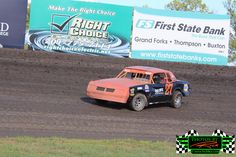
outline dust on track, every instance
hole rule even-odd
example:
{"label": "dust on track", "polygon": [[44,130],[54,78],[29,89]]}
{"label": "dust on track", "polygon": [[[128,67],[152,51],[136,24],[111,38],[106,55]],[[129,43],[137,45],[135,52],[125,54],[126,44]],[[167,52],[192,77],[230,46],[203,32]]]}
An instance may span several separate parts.
{"label": "dust on track", "polygon": [[[210,134],[216,129],[221,129],[230,134],[236,133],[236,67],[227,67],[189,64],[183,63],[174,63],[113,58],[105,57],[97,57],[55,53],[36,52],[20,50],[0,49],[0,136],[54,136],[98,139],[123,138],[129,138],[155,140],[174,140],[176,134],[182,134],[191,129],[195,129],[201,134]],[[105,105],[97,104],[92,100],[86,97],[86,88],[89,81],[104,78],[113,77],[122,69],[126,66],[132,66],[135,65],[144,65],[157,67],[170,70],[174,72],[178,79],[188,80],[191,83],[193,90],[192,96],[184,99],[184,107],[176,110],[164,104],[151,106],[139,113],[129,110],[127,105],[109,103]]]}

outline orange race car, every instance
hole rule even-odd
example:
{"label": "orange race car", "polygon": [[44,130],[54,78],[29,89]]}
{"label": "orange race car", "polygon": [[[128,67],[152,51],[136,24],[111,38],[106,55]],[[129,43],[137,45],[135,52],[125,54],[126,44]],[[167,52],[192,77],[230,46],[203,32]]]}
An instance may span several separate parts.
{"label": "orange race car", "polygon": [[190,85],[187,81],[183,81],[177,80],[173,73],[167,70],[152,67],[140,66],[135,66],[131,67],[127,67],[115,78],[105,79],[93,81],[90,81],[87,88],[87,95],[91,98],[95,99],[99,102],[103,102],[108,101],[120,103],[128,103],[133,110],[137,111],[141,111],[150,104],[165,103],[169,103],[175,108],[180,108],[182,105],[182,96],[190,96]]}

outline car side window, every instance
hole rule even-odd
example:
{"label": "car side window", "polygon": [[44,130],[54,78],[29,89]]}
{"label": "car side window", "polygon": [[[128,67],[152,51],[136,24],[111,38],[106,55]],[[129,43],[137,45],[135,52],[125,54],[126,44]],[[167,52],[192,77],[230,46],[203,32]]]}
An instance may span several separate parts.
{"label": "car side window", "polygon": [[157,73],[153,75],[153,80],[155,84],[160,84],[158,83],[164,84],[165,82],[165,74],[163,73]]}

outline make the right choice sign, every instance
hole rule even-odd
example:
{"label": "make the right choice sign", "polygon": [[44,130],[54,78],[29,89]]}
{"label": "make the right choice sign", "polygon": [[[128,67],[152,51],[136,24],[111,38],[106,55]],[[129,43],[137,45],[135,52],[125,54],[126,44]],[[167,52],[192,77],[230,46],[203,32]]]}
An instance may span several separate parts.
{"label": "make the right choice sign", "polygon": [[227,65],[228,59],[228,51],[230,27],[230,21],[229,16],[225,15],[204,14],[198,13],[157,10],[142,8],[135,8],[134,13],[132,44],[132,52],[130,55],[131,58],[142,59],[149,59],[165,61],[183,62],[187,62],[203,64],[220,65]]}

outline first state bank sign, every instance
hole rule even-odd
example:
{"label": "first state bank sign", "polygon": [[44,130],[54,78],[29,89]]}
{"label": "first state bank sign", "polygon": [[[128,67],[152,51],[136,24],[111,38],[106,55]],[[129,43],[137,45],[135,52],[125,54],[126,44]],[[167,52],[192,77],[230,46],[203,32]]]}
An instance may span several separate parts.
{"label": "first state bank sign", "polygon": [[132,50],[131,57],[139,59],[149,59],[165,61],[184,62],[188,62],[201,64],[222,65],[226,65],[228,61],[228,50],[230,26],[230,21],[229,16],[225,15],[204,14],[200,13],[182,12],[162,10],[157,10],[141,8],[135,8],[134,12],[132,46]]}

